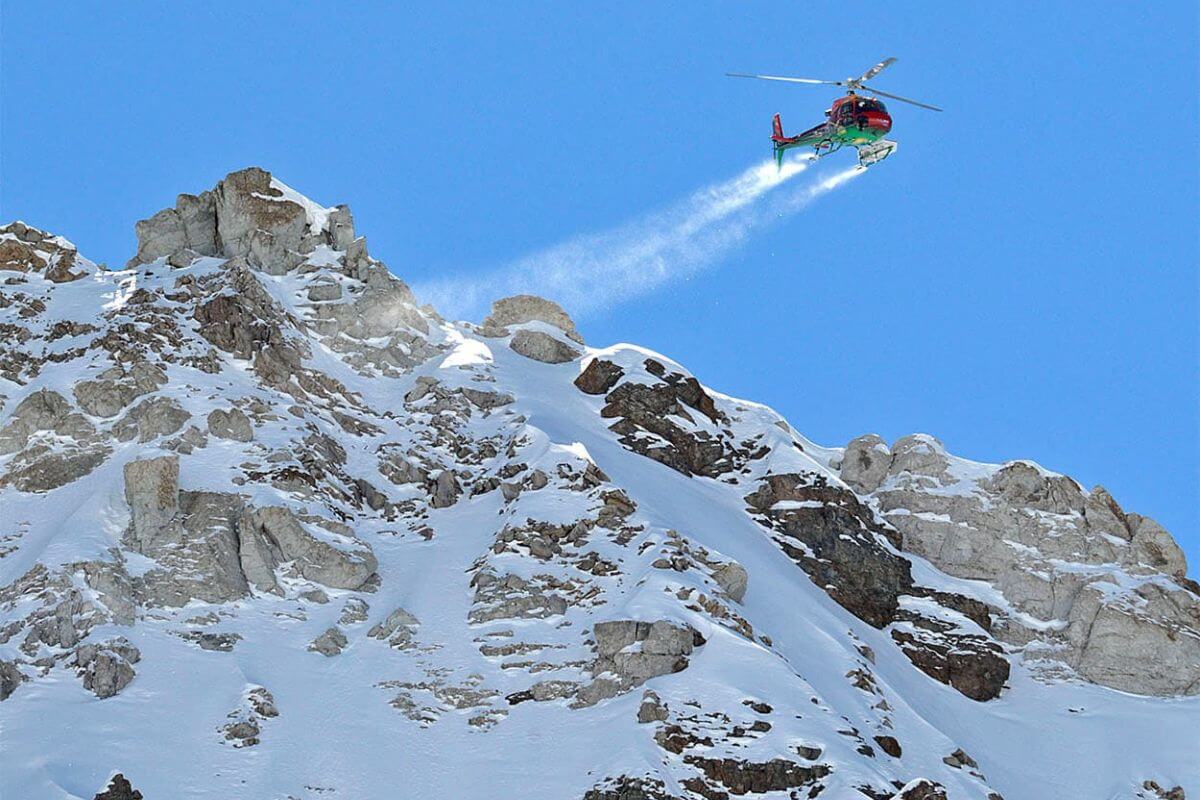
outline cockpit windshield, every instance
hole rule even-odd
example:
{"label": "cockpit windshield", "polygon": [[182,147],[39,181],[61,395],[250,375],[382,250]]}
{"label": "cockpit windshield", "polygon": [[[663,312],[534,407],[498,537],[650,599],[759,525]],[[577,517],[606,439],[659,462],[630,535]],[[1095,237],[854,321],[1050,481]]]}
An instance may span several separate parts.
{"label": "cockpit windshield", "polygon": [[862,111],[882,112],[886,111],[885,107],[880,101],[873,99],[859,99],[856,104],[857,110]]}

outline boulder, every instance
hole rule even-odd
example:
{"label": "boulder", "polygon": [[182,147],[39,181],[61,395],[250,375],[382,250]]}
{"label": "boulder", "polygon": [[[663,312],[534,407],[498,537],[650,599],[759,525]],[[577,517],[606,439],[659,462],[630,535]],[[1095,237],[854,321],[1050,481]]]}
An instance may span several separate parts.
{"label": "boulder", "polygon": [[191,416],[172,398],[160,396],[148,399],[131,408],[114,426],[113,431],[120,441],[130,441],[136,438],[138,442],[145,443],[159,437],[173,434],[179,431]]}
{"label": "boulder", "polygon": [[340,654],[348,642],[347,638],[341,630],[336,627],[330,627],[314,640],[308,647],[308,651],[317,652],[327,657],[331,657]]}
{"label": "boulder", "polygon": [[1177,578],[1186,577],[1187,567],[1185,555],[1168,532],[1152,519],[1136,514],[1128,514],[1126,518],[1132,533],[1132,555],[1135,563],[1147,566],[1153,570]]}
{"label": "boulder", "polygon": [[75,661],[79,675],[85,688],[93,692],[97,697],[104,699],[116,695],[132,681],[135,675],[132,665],[140,661],[140,652],[123,639],[116,639],[100,644],[88,644],[79,646],[75,652]]}
{"label": "boulder", "polygon": [[96,429],[81,415],[73,412],[71,405],[62,395],[46,388],[30,394],[16,406],[5,425],[0,430],[0,456],[18,452],[26,447],[32,435],[42,432],[53,432],[61,436],[84,441],[94,435]]}
{"label": "boulder", "polygon": [[566,363],[580,356],[580,352],[550,335],[541,331],[521,329],[512,336],[509,347],[519,354],[536,361],[552,364]]}
{"label": "boulder", "polygon": [[246,511],[239,520],[240,558],[243,570],[249,582],[259,590],[277,593],[282,591],[274,576],[274,568],[291,561],[293,571],[304,578],[329,587],[353,590],[362,588],[375,573],[377,562],[368,545],[354,537],[348,528],[328,532],[320,538],[310,533],[288,508],[268,507]]}
{"label": "boulder", "polygon": [[11,661],[0,660],[0,701],[7,699],[16,689],[19,685],[27,679],[25,675],[20,671],[15,663]]}
{"label": "boulder", "polygon": [[213,411],[208,415],[207,420],[209,431],[212,435],[218,438],[242,442],[247,442],[253,440],[253,430],[248,417],[240,409],[232,408],[227,410],[219,409]]}
{"label": "boulder", "polygon": [[106,789],[95,795],[93,800],[143,800],[143,794],[133,788],[129,780],[125,778],[123,774],[118,773],[110,779]]}
{"label": "boulder", "polygon": [[557,303],[534,295],[517,295],[494,301],[490,315],[482,323],[482,333],[489,336],[502,336],[507,335],[506,327],[536,321],[544,322],[562,330],[568,338],[582,345],[584,341],[570,317]]}
{"label": "boulder", "polygon": [[748,574],[744,567],[735,561],[730,561],[720,566],[713,574],[713,578],[727,595],[738,603],[742,603],[748,584]]}
{"label": "boulder", "polygon": [[892,460],[892,454],[884,441],[874,433],[853,439],[845,448],[840,469],[840,478],[858,492],[873,492],[887,476]]}
{"label": "boulder", "polygon": [[586,394],[597,395],[606,394],[620,379],[624,374],[624,369],[615,363],[598,358],[593,358],[587,366],[575,380],[574,385]]}

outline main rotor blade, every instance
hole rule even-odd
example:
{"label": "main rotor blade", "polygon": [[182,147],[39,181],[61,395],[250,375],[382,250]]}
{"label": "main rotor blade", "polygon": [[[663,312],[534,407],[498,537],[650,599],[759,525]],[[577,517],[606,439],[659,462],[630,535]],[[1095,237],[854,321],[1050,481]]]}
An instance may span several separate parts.
{"label": "main rotor blade", "polygon": [[882,91],[862,84],[860,88],[878,95],[901,101],[931,110],[941,112],[943,109],[917,101],[906,98],[896,95],[888,93]]}
{"label": "main rotor blade", "polygon": [[726,73],[727,76],[759,79],[808,84],[843,85],[843,81],[829,81],[803,78],[737,73]]}
{"label": "main rotor blade", "polygon": [[867,70],[857,81],[861,83],[876,76],[889,66],[898,60],[893,57],[889,57]]}

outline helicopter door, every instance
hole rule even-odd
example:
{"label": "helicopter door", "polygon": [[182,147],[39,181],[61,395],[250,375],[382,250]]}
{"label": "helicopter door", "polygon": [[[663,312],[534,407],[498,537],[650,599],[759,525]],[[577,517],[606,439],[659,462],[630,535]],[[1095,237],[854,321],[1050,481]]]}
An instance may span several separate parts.
{"label": "helicopter door", "polygon": [[854,110],[855,100],[847,100],[840,105],[838,109],[838,123],[846,127],[853,125],[855,120]]}

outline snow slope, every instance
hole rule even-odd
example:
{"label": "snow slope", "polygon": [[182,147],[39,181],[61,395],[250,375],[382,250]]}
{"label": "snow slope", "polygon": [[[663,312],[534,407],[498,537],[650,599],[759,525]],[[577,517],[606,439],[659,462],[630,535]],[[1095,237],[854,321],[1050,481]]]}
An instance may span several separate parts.
{"label": "snow slope", "polygon": [[[342,798],[790,797],[1157,798],[1144,781],[1200,792],[1200,696],[1141,696],[1090,683],[1071,671],[1036,668],[1013,641],[996,639],[990,621],[1021,616],[997,587],[941,572],[930,560],[899,550],[900,537],[865,494],[856,496],[839,471],[845,450],[812,444],[769,408],[709,391],[670,358],[630,345],[588,348],[552,304],[531,298],[499,306],[482,325],[444,321],[374,260],[337,210],[308,201],[278,181],[241,176],[253,192],[228,179],[212,191],[215,231],[255,229],[240,252],[174,218],[139,237],[178,237],[173,254],[106,273],[80,258],[83,276],[58,282],[0,250],[0,322],[10,349],[0,367],[0,662],[0,794],[7,798],[92,798],[119,770],[147,797]],[[960,682],[941,683],[914,662],[948,643],[972,670],[1007,664],[990,700],[970,699]],[[278,527],[260,535],[279,559],[264,575],[249,566],[252,511],[279,507],[301,530],[290,546]],[[127,464],[178,458],[178,509],[165,503],[163,477],[147,502]],[[246,517],[215,517],[192,529],[194,492],[245,508]],[[203,555],[226,527],[238,552],[230,579]],[[109,665],[132,672],[109,697],[89,644],[110,647]],[[654,633],[603,649],[625,620],[659,623]],[[40,232],[0,230],[0,237],[36,251]],[[780,476],[786,497],[760,509],[755,500]],[[931,639],[907,656],[897,631]],[[337,635],[328,655],[312,648],[332,628]],[[370,553],[374,576],[355,577]],[[991,607],[981,619],[964,597]],[[600,362],[621,370],[599,380]],[[35,394],[50,410],[30,412]]]}

